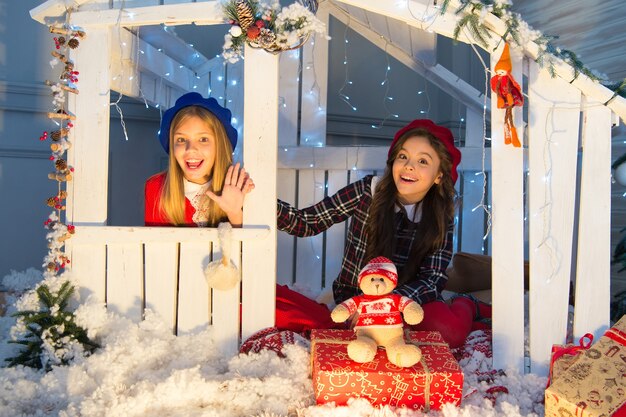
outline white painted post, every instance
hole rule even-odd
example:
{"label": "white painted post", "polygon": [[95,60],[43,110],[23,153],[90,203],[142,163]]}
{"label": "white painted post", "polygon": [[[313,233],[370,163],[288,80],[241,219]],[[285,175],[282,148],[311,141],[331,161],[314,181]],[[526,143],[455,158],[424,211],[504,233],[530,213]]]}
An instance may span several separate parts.
{"label": "white painted post", "polygon": [[[492,243],[492,294],[493,316],[493,364],[496,369],[514,369],[522,373],[524,372],[524,293],[523,280],[524,275],[523,194],[523,149],[504,144],[504,109],[498,109],[495,93],[492,93],[491,108],[492,168]],[[524,134],[521,106],[514,109],[514,120],[521,143],[523,141]],[[512,56],[513,76],[518,82],[522,82],[522,60]],[[492,72],[501,55],[504,43],[491,56]]]}
{"label": "white painted post", "polygon": [[[110,30],[106,28],[93,28],[88,29],[87,37],[81,41],[80,47],[70,51],[70,57],[80,72],[79,95],[68,94],[68,110],[77,116],[70,134],[70,139],[73,145],[68,151],[68,164],[74,168],[73,180],[67,183],[68,192],[66,218],[67,224],[84,225],[105,225],[107,221],[109,142],[110,95],[109,91],[110,75]],[[79,283],[81,298],[93,294],[99,302],[104,302],[106,295],[105,284],[106,280],[105,271],[106,250],[104,245],[84,245],[74,247],[70,238],[66,244],[66,253],[71,257],[74,276]]]}
{"label": "white painted post", "polygon": [[256,189],[246,197],[244,208],[244,225],[269,225],[270,231],[264,239],[246,243],[242,249],[242,339],[244,340],[258,330],[275,324],[276,242],[276,192],[278,128],[278,56],[246,46],[244,66],[244,164],[255,180]]}
{"label": "white painted post", "polygon": [[529,307],[531,372],[540,375],[547,375],[552,344],[565,342],[568,313],[568,299],[572,258],[572,245],[576,183],[576,175],[580,104],[581,96],[580,91],[561,78],[552,78],[547,70],[541,68],[532,60],[529,64],[529,86],[528,90],[529,110],[529,187],[530,191],[529,212],[529,240],[530,286]]}
{"label": "white painted post", "polygon": [[93,27],[89,29],[86,38],[81,41],[80,47],[71,51],[70,55],[81,75],[79,85],[80,94],[69,94],[68,103],[69,111],[77,116],[71,134],[72,147],[68,152],[68,163],[75,169],[74,178],[68,185],[67,213],[68,221],[77,224],[105,225],[107,218],[107,205],[109,141],[110,92],[109,87],[110,29]]}
{"label": "white painted post", "polygon": [[610,246],[611,214],[611,111],[596,101],[584,100],[583,112],[582,143],[583,147],[581,177],[577,259],[575,290],[574,340],[577,340],[586,333],[592,332],[597,339],[609,326],[610,308]]}

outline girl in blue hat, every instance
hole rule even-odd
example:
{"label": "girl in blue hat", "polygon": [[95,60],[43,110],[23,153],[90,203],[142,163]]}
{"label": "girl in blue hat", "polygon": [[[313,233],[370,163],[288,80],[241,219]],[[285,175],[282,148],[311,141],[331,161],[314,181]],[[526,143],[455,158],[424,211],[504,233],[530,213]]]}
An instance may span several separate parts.
{"label": "girl in blue hat", "polygon": [[233,166],[232,154],[237,142],[237,132],[231,123],[231,112],[218,104],[214,98],[206,99],[196,92],[183,95],[176,101],[175,105],[164,113],[159,134],[159,140],[169,156],[168,168],[148,179],[145,186],[145,214],[144,218],[146,226],[186,226],[215,227],[221,222],[228,220],[233,226],[240,226],[243,218],[242,208],[245,195],[254,188],[254,183],[246,171],[237,164]]}

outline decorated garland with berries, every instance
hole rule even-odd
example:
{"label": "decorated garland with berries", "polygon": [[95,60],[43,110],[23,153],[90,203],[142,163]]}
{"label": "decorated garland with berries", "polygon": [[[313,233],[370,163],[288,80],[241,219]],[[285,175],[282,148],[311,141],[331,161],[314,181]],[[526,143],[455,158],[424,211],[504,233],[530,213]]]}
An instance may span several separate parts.
{"label": "decorated garland with berries", "polygon": [[[66,188],[67,182],[72,180],[73,168],[68,164],[64,154],[72,146],[69,137],[75,117],[66,110],[67,94],[79,94],[76,85],[79,73],[74,64],[67,56],[70,49],[77,49],[86,32],[66,24],[61,26],[55,25],[49,27],[50,32],[59,36],[54,37],[55,48],[52,52],[51,66],[63,65],[58,81],[45,81],[51,90],[52,100],[52,110],[46,114],[55,125],[53,129],[43,132],[39,139],[44,142],[50,139],[51,160],[54,168],[48,175],[49,179],[56,181],[58,186],[56,194],[46,199],[46,203],[53,211],[44,223],[47,230],[48,251],[43,262],[44,280],[33,289],[25,293],[17,302],[16,324],[11,331],[13,338],[10,342],[19,345],[22,349],[13,357],[6,359],[9,366],[23,365],[48,371],[54,366],[65,365],[79,355],[87,356],[99,346],[88,338],[87,331],[76,323],[74,313],[68,310],[69,301],[74,293],[74,286],[63,274],[71,262],[64,250],[65,243],[75,232],[74,226],[65,224],[62,219],[63,212],[66,208],[65,201],[68,195]],[[70,11],[66,15],[69,22]]]}
{"label": "decorated garland with berries", "polygon": [[274,54],[284,51],[296,49],[302,46],[314,32],[325,34],[325,24],[314,16],[317,9],[317,0],[305,0],[280,9],[280,4],[276,2],[269,4],[255,0],[231,0],[223,4],[224,15],[232,26],[226,35],[222,55],[229,63],[235,63],[242,57],[244,45],[247,44],[252,47],[262,49]]}

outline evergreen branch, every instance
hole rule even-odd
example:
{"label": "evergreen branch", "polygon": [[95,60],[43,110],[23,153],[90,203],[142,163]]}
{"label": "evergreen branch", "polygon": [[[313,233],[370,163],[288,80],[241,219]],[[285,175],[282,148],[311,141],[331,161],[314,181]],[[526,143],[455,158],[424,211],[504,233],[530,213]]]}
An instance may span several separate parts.
{"label": "evergreen branch", "polygon": [[[85,329],[76,324],[74,314],[65,310],[74,291],[74,286],[68,281],[64,281],[58,291],[52,292],[47,285],[40,285],[36,291],[42,311],[22,311],[13,315],[23,320],[26,331],[21,339],[8,342],[20,345],[24,348],[14,357],[5,359],[9,366],[21,365],[49,371],[53,365],[62,364],[68,364],[72,358],[67,356],[67,346],[77,343],[81,345],[84,354],[88,355],[101,346],[89,339]],[[60,353],[54,352],[56,357],[49,359],[44,354],[43,344],[47,344]]]}
{"label": "evergreen branch", "polygon": [[[614,96],[618,95],[619,96],[626,98],[626,78],[622,80],[622,81],[614,83],[607,83],[603,84],[604,86],[608,88],[614,92]],[[613,167],[614,168],[617,166]]]}
{"label": "evergreen branch", "polygon": [[442,4],[441,5],[440,14],[443,15],[444,15],[446,11],[449,6],[451,0],[444,0]]}

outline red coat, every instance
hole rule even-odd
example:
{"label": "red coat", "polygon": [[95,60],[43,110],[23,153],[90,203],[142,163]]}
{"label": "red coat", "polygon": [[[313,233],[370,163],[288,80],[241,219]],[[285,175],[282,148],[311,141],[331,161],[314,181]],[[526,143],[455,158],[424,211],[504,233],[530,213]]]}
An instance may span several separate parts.
{"label": "red coat", "polygon": [[[144,221],[146,226],[174,226],[165,215],[166,214],[159,210],[159,203],[161,196],[161,191],[165,181],[166,173],[162,172],[152,176],[146,181],[145,188],[145,202]],[[190,201],[185,197],[185,224],[191,227],[198,227],[193,220],[193,215],[195,214],[195,210]]]}

